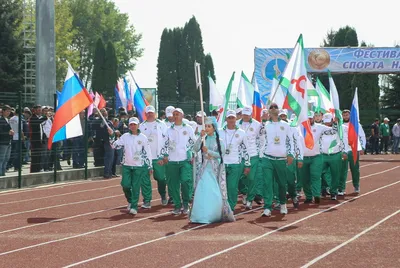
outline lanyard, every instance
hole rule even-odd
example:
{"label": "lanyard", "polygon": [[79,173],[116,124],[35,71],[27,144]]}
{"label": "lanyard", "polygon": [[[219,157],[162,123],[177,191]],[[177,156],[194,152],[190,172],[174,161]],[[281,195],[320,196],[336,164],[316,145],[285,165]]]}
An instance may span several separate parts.
{"label": "lanyard", "polygon": [[[231,148],[233,138],[235,135],[237,131],[237,129],[236,129],[231,138],[230,141],[228,148]],[[225,142],[228,146],[227,140],[227,136],[228,132],[226,128],[225,130],[225,134],[226,132],[225,137]]]}

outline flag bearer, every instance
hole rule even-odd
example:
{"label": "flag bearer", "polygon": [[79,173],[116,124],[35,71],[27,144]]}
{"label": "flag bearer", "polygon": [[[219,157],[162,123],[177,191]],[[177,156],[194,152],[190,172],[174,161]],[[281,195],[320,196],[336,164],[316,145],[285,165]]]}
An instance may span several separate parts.
{"label": "flag bearer", "polygon": [[128,209],[130,214],[136,215],[138,210],[137,206],[140,192],[140,188],[142,188],[142,193],[144,197],[144,203],[150,204],[152,196],[152,187],[147,184],[142,184],[143,181],[148,180],[150,175],[153,172],[151,158],[151,150],[146,136],[139,131],[139,119],[135,117],[129,118],[129,133],[125,133],[118,139],[112,142],[112,147],[117,149],[123,147],[124,153],[122,164],[122,176],[121,185],[128,203]]}
{"label": "flag bearer", "polygon": [[[337,196],[340,176],[341,174],[342,161],[347,158],[347,154],[345,145],[343,141],[340,136],[338,131],[335,135],[326,135],[322,136],[321,144],[321,148],[323,160],[323,165],[322,169],[329,168],[331,175],[330,192],[331,196],[331,200],[337,200]],[[326,113],[323,117],[323,122],[326,126],[330,127],[333,125],[331,113]]]}
{"label": "flag bearer", "polygon": [[[140,130],[148,139],[151,151],[152,158],[152,162],[154,173],[153,172],[154,178],[157,181],[158,191],[161,197],[161,202],[163,206],[167,205],[168,203],[166,196],[167,181],[165,171],[165,167],[163,164],[163,154],[164,147],[166,140],[166,134],[167,128],[165,124],[160,120],[156,119],[155,110],[154,106],[149,105],[145,109],[147,120],[143,122],[140,126]],[[148,184],[151,188],[151,183],[150,179],[144,182]],[[151,204],[143,204],[144,207]]]}
{"label": "flag bearer", "polygon": [[243,195],[243,202],[247,209],[252,209],[252,203],[257,193],[256,191],[256,187],[258,184],[256,181],[256,177],[259,161],[260,135],[261,124],[256,120],[252,118],[252,114],[253,110],[251,106],[245,106],[242,111],[242,118],[238,124],[239,128],[245,132],[248,146],[247,151],[249,155],[250,159],[251,168],[250,172],[247,176],[243,174],[241,178],[244,186],[241,191]]}
{"label": "flag bearer", "polygon": [[271,121],[267,122],[265,126],[265,140],[263,150],[262,163],[264,183],[263,182],[264,192],[263,196],[264,198],[264,211],[261,216],[271,216],[271,212],[273,197],[273,185],[274,173],[278,184],[278,197],[280,205],[280,214],[287,214],[286,199],[286,186],[287,182],[286,165],[290,165],[293,163],[294,153],[293,135],[289,125],[286,122],[279,120],[278,113],[279,115],[279,109],[277,103],[271,103],[269,110]]}
{"label": "flag bearer", "polygon": [[[237,203],[239,180],[242,174],[248,175],[250,172],[250,158],[247,150],[249,146],[247,141],[245,132],[236,125],[236,112],[232,110],[228,110],[226,114],[226,125],[219,131],[220,137],[223,141],[225,146],[225,154],[223,158],[223,161],[225,165],[226,173],[226,177],[228,200],[230,206],[233,212]],[[244,167],[242,166],[244,161]]]}
{"label": "flag bearer", "polygon": [[181,108],[176,108],[173,112],[174,119],[174,123],[167,131],[167,138],[164,150],[164,163],[168,163],[166,170],[167,174],[169,191],[174,201],[175,209],[173,210],[173,214],[177,215],[181,214],[182,204],[183,202],[183,214],[189,214],[189,203],[192,193],[193,178],[191,160],[191,151],[194,144],[194,132],[192,127],[184,123],[183,124],[184,113]]}

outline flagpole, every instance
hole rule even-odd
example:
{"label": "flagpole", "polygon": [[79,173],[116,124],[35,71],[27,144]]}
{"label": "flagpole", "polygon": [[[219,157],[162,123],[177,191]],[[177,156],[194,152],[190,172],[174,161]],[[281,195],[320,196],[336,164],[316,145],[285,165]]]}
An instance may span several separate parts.
{"label": "flagpole", "polygon": [[[205,121],[204,114],[203,97],[202,84],[201,79],[201,75],[200,64],[195,61],[194,64],[195,77],[196,81],[196,87],[199,89],[200,93],[201,111],[202,125],[204,131],[205,129]],[[203,143],[205,139],[203,136]]]}

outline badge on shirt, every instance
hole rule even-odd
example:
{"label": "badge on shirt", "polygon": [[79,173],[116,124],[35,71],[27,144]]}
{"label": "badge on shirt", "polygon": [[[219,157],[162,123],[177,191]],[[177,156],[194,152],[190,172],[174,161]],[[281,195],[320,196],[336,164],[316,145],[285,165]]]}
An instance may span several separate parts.
{"label": "badge on shirt", "polygon": [[252,132],[255,130],[251,127],[249,130]]}
{"label": "badge on shirt", "polygon": [[136,152],[133,158],[135,162],[136,161],[139,161],[140,159],[140,153],[138,152]]}
{"label": "badge on shirt", "polygon": [[142,141],[139,140],[138,143],[140,146],[142,143]]}
{"label": "badge on shirt", "polygon": [[239,134],[235,134],[235,137],[238,138],[239,138]]}
{"label": "badge on shirt", "polygon": [[277,135],[274,139],[274,144],[279,145],[280,143],[280,137],[278,136]]}
{"label": "badge on shirt", "polygon": [[282,125],[280,128],[283,132],[284,128]]}
{"label": "badge on shirt", "polygon": [[149,142],[153,142],[154,138],[152,134],[151,136],[148,137],[148,140]]}
{"label": "badge on shirt", "polygon": [[183,135],[187,135],[187,131],[183,131]]}

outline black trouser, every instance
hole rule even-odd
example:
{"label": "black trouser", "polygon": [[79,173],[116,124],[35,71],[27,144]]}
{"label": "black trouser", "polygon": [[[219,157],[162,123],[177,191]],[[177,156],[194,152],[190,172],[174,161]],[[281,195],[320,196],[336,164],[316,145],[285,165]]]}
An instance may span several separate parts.
{"label": "black trouser", "polygon": [[381,139],[380,150],[386,152],[386,153],[388,152],[389,140],[389,136],[383,136]]}
{"label": "black trouser", "polygon": [[370,137],[371,147],[371,154],[373,153],[377,153],[377,155],[380,151],[379,144],[379,137],[377,136],[372,136]]}
{"label": "black trouser", "polygon": [[41,158],[43,149],[43,145],[41,141],[31,141],[31,161],[30,172],[32,173],[36,172],[40,172],[41,168]]}
{"label": "black trouser", "polygon": [[95,139],[93,144],[93,148],[94,164],[96,167],[100,166],[104,166],[104,156],[105,152],[104,147],[102,140],[96,139]]}

